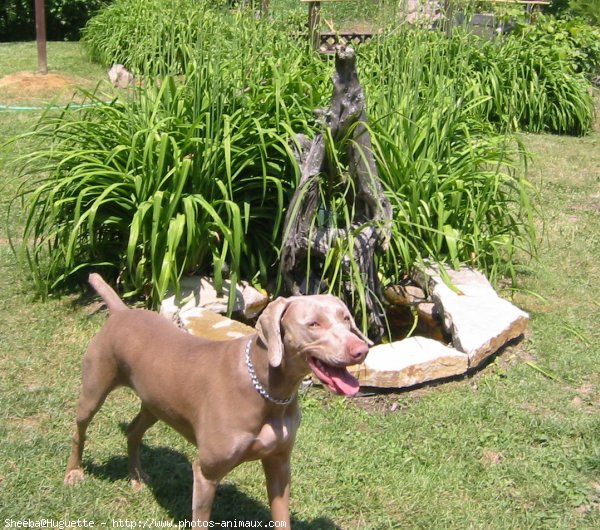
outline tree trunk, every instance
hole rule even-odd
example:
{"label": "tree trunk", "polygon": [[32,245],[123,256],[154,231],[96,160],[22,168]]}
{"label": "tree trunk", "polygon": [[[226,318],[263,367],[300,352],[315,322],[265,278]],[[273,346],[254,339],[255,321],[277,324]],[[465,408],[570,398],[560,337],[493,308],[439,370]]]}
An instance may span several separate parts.
{"label": "tree trunk", "polygon": [[[380,337],[385,330],[383,310],[378,300],[380,290],[375,261],[376,253],[386,250],[391,231],[392,209],[379,180],[368,129],[364,94],[357,75],[355,51],[351,48],[342,46],[337,49],[335,61],[335,73],[332,79],[333,91],[330,108],[318,112],[322,117],[325,129],[312,140],[303,135],[297,135],[294,145],[301,175],[298,187],[292,198],[285,220],[282,250],[281,268],[286,294],[316,294],[328,288],[323,282],[320,273],[327,255],[334,249],[339,249],[342,242],[353,241],[352,254],[340,256],[342,271],[349,274],[357,265],[365,290],[365,306],[370,336],[375,339]],[[346,201],[352,201],[354,215],[350,225],[342,228],[325,223],[320,226],[314,222],[319,209],[327,208],[320,201],[319,185],[324,175],[334,173],[333,178],[341,178],[336,165],[328,156],[326,137],[331,137],[336,144],[345,143],[348,169],[353,185],[353,193],[346,195]],[[344,295],[350,306],[353,298],[350,282],[346,282]],[[307,262],[310,262],[310,274],[306,273]]]}

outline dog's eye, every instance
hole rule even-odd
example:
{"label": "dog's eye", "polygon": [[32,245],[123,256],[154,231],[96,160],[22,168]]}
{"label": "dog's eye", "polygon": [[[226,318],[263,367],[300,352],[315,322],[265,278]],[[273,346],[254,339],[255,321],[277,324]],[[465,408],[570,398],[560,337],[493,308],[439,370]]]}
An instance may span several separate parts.
{"label": "dog's eye", "polygon": [[309,329],[310,328],[316,328],[320,326],[319,322],[315,321],[313,321],[308,324]]}
{"label": "dog's eye", "polygon": [[350,322],[351,320],[350,316],[348,315],[347,314],[344,318],[345,323],[346,322]]}

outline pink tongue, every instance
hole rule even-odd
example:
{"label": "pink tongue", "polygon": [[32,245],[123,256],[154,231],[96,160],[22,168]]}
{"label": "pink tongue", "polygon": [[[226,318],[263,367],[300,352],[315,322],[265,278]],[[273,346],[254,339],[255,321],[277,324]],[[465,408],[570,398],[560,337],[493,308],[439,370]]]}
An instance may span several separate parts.
{"label": "pink tongue", "polygon": [[342,367],[336,367],[323,363],[312,358],[309,358],[309,364],[313,372],[323,384],[327,386],[332,392],[347,396],[353,396],[359,391],[359,383],[357,379],[349,373],[347,369]]}

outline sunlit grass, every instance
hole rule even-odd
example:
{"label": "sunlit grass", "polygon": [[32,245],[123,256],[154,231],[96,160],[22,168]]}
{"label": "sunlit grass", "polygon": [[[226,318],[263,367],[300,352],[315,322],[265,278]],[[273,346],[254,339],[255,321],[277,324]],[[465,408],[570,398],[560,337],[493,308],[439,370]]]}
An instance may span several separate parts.
{"label": "sunlit grass", "polygon": [[[508,348],[478,374],[443,385],[346,401],[332,396],[322,389],[310,388],[301,398],[303,418],[293,455],[292,516],[294,530],[466,529],[477,528],[504,530],[523,528],[596,530],[600,525],[600,457],[598,409],[600,383],[597,356],[600,346],[597,318],[599,300],[600,252],[598,202],[600,135],[596,132],[584,138],[526,135],[522,139],[533,156],[528,171],[542,201],[534,219],[546,226],[538,263],[517,272],[523,289],[514,295],[514,301],[532,315],[525,340]],[[123,389],[112,394],[91,425],[83,462],[88,476],[79,488],[65,488],[62,484],[80,384],[80,362],[87,342],[105,321],[105,313],[90,315],[86,299],[66,297],[37,301],[2,232],[0,236],[0,372],[0,435],[3,443],[0,464],[0,520],[87,519],[111,527],[114,520],[153,520],[178,521],[191,515],[191,466],[194,449],[165,425],[158,424],[147,433],[142,450],[142,461],[153,482],[143,492],[134,492],[127,481],[126,444],[121,425],[132,419],[139,409],[138,400]],[[215,522],[269,521],[268,504],[260,464],[241,465],[218,490],[214,514]],[[33,148],[22,140],[0,153],[0,213],[6,220],[6,205],[16,189],[11,160]],[[0,139],[29,130],[35,119],[31,113],[1,114]],[[10,218],[15,227],[23,228],[18,210]],[[526,363],[531,362],[557,377],[549,378]],[[574,329],[586,339],[586,343],[564,327]],[[31,56],[35,55],[35,43],[28,43]]]}

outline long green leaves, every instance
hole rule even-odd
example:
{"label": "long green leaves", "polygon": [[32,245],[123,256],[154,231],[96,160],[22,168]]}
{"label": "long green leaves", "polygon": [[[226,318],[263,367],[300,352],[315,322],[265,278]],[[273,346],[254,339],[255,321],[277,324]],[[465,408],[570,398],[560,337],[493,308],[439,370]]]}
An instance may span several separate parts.
{"label": "long green leaves", "polygon": [[[186,61],[184,77],[163,76],[159,82],[149,76],[131,98],[103,104],[101,96],[88,95],[94,106],[44,116],[35,134],[47,146],[26,159],[27,171],[47,176],[25,181],[20,194],[29,215],[23,235],[25,252],[38,282],[45,290],[57,286],[82,270],[100,266],[121,280],[128,294],[146,294],[155,305],[163,298],[169,286],[177,288],[182,274],[198,271],[210,272],[219,284],[227,274],[233,283],[243,277],[266,283],[275,260],[285,200],[296,180],[288,138],[291,130],[308,133],[313,108],[317,107],[308,75],[319,72],[302,51],[283,54],[290,40],[248,17],[239,26],[238,40],[226,42],[209,42],[215,36],[207,34],[205,40],[194,43],[193,58]],[[251,53],[248,49],[249,42],[254,42]],[[297,66],[289,72],[285,65]]]}
{"label": "long green leaves", "polygon": [[[299,175],[288,141],[297,133],[311,134],[320,129],[312,110],[328,106],[330,65],[275,23],[256,19],[251,12],[209,7],[204,1],[180,0],[170,3],[119,0],[91,22],[85,34],[89,47],[105,62],[123,62],[138,73],[139,86],[130,96],[105,104],[99,95],[88,95],[97,106],[44,116],[35,134],[43,146],[23,161],[26,174],[20,196],[27,216],[23,237],[23,252],[42,290],[50,289],[92,267],[102,267],[120,279],[129,294],[143,293],[156,305],[170,285],[177,290],[182,274],[200,271],[212,274],[219,284],[228,274],[233,282],[242,277],[268,284],[277,284],[277,261],[281,238],[281,223]],[[492,278],[513,273],[516,256],[535,253],[531,190],[523,175],[525,155],[512,131],[519,129],[584,133],[591,122],[585,80],[551,54],[544,56],[527,50],[527,40],[519,36],[487,42],[456,30],[450,39],[441,33],[401,28],[359,48],[359,73],[368,101],[369,126],[379,173],[394,210],[393,236],[387,252],[375,264],[385,279],[398,279],[417,262],[431,258],[456,266],[465,262],[486,270]],[[343,146],[329,147],[341,181],[331,182],[323,175],[321,208],[314,215],[313,227],[342,231],[354,225],[353,190],[346,176]],[[364,305],[366,284],[352,258],[355,233],[338,243],[320,264],[320,275],[332,291],[355,291],[357,305]],[[308,256],[306,270],[316,264]]]}
{"label": "long green leaves", "polygon": [[[519,252],[533,253],[535,240],[528,184],[519,174],[523,152],[515,138],[498,132],[485,118],[489,96],[480,94],[465,82],[471,67],[468,61],[472,43],[419,32],[402,32],[395,36],[382,39],[364,52],[372,69],[366,69],[370,109],[374,147],[378,160],[380,174],[395,212],[394,233],[385,266],[386,276],[399,278],[406,270],[406,265],[432,258],[445,261],[455,267],[467,263],[487,271],[492,278],[506,274],[514,275],[514,258]],[[377,84],[375,79],[388,81]]]}

